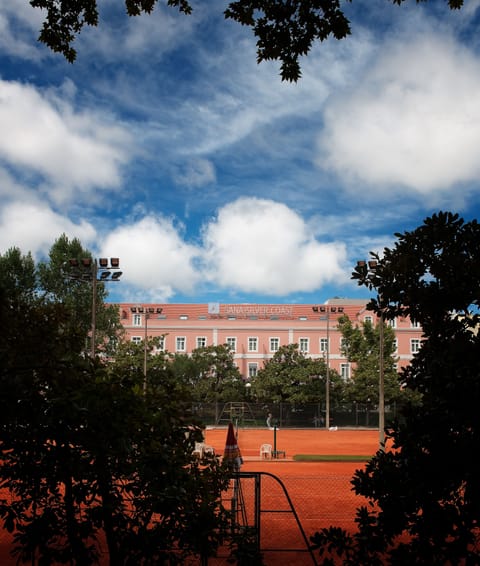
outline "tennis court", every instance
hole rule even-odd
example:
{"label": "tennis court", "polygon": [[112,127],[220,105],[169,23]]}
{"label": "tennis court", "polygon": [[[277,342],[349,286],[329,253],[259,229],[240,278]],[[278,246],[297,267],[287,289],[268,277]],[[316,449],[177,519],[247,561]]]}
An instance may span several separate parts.
{"label": "tennis court", "polygon": [[[262,507],[276,511],[262,516],[262,546],[273,548],[300,548],[302,544],[293,516],[287,512],[286,500],[279,486],[269,475],[276,476],[283,482],[307,537],[324,527],[334,525],[353,531],[355,509],[365,501],[352,493],[350,481],[356,469],[364,467],[362,462],[341,462],[337,461],[305,462],[294,461],[293,456],[300,454],[371,456],[378,450],[379,435],[377,430],[342,429],[331,431],[324,429],[260,429],[238,428],[237,440],[244,461],[241,467],[241,472],[263,472],[267,474],[262,481]],[[305,554],[266,552],[264,563],[289,566],[311,564]],[[213,447],[217,455],[222,456],[225,447],[227,427],[209,428],[205,431],[205,442]],[[9,566],[16,562],[7,554],[11,538],[5,531],[0,531],[0,565]],[[260,459],[260,446],[267,442],[286,454],[284,458]],[[212,566],[222,563],[211,560]]]}
{"label": "tennis court", "polygon": [[[299,454],[332,456],[337,455],[362,456],[373,456],[379,446],[379,430],[340,429],[336,430],[316,429],[260,429],[238,428],[237,433],[238,444],[244,461],[241,472],[265,472],[279,478],[287,491],[307,539],[321,528],[333,525],[352,531],[355,527],[355,510],[366,501],[355,495],[350,482],[355,470],[364,466],[363,462],[327,461],[306,462],[294,460],[294,456]],[[288,512],[289,506],[280,486],[267,474],[261,481],[261,508],[272,512],[261,513],[261,547],[266,565],[299,566],[312,564],[311,558],[304,552],[294,552],[295,549],[305,549],[305,544],[292,514]],[[205,441],[214,448],[216,455],[223,455],[226,437],[226,429],[210,428],[205,431]],[[282,457],[268,459],[261,457],[260,448],[266,442],[275,447]],[[253,488],[246,480],[244,489],[247,505],[253,506]],[[211,562],[212,566],[226,563],[219,560]]]}

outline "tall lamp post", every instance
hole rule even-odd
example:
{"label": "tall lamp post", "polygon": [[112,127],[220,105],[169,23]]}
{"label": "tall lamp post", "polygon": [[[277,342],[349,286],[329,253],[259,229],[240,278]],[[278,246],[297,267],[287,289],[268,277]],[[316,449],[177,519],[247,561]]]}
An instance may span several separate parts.
{"label": "tall lamp post", "polygon": [[[378,404],[379,418],[379,448],[382,452],[385,447],[385,399],[384,376],[384,315],[383,310],[381,307],[379,321],[380,326],[379,329],[379,400]],[[357,262],[357,268],[358,268],[366,272],[374,272],[377,267],[378,262],[376,260],[364,261],[362,260]],[[380,294],[378,297],[380,304],[381,300]]]}
{"label": "tall lamp post", "polygon": [[323,313],[326,315],[320,318],[320,320],[326,320],[327,325],[326,348],[325,352],[326,356],[326,379],[325,390],[326,394],[325,409],[325,428],[328,430],[330,426],[330,313],[343,312],[343,307],[338,307],[332,306],[323,305],[312,307],[313,312],[319,313]]}
{"label": "tall lamp post", "polygon": [[148,324],[148,320],[153,313],[161,314],[163,310],[162,308],[147,307],[140,305],[129,308],[133,314],[137,313],[144,316],[144,356],[143,365],[144,385],[143,383],[144,392],[146,392],[147,382],[147,354],[148,350],[147,341]]}
{"label": "tall lamp post", "polygon": [[67,276],[72,279],[92,283],[92,303],[91,326],[91,358],[94,359],[96,351],[96,320],[97,298],[97,283],[118,282],[122,274],[120,270],[120,262],[119,258],[105,258],[93,259],[89,257],[79,259],[75,258],[68,259],[71,270]]}

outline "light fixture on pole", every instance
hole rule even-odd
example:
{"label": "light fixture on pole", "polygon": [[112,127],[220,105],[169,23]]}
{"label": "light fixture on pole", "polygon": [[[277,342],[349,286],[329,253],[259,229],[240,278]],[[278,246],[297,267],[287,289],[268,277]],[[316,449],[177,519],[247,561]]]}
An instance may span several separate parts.
{"label": "light fixture on pole", "polygon": [[326,396],[325,401],[325,428],[328,430],[330,426],[330,313],[343,313],[343,307],[339,307],[324,305],[312,307],[313,312],[319,313],[324,313],[324,317],[320,316],[320,320],[326,320],[327,326],[326,347],[325,352],[326,356],[326,375],[325,392]]}
{"label": "light fixture on pole", "polygon": [[93,259],[90,257],[85,257],[80,259],[74,258],[70,258],[69,263],[70,269],[67,275],[70,279],[92,283],[92,302],[91,325],[91,356],[94,360],[96,349],[96,319],[97,297],[97,282],[116,282],[120,280],[121,275],[119,258],[105,258]]}
{"label": "light fixture on pole", "polygon": [[144,393],[146,392],[147,382],[147,361],[148,343],[147,345],[148,320],[151,314],[158,313],[156,314],[161,314],[163,310],[162,308],[156,308],[147,306],[138,305],[130,308],[132,313],[138,313],[144,317],[144,350],[143,369],[144,381],[143,385]]}
{"label": "light fixture on pole", "polygon": [[[381,305],[381,296],[378,294],[378,303],[380,308],[379,325],[379,401],[378,405],[379,419],[379,449],[383,451],[385,447],[385,401],[384,378],[384,316],[383,309]],[[379,263],[375,260],[366,261],[362,260],[357,262],[357,269],[361,270],[365,277],[370,273],[374,273]]]}

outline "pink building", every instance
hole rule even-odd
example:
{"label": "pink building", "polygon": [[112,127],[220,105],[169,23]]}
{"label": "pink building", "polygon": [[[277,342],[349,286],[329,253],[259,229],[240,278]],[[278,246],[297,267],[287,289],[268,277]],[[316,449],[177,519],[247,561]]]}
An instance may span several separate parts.
{"label": "pink building", "polygon": [[[252,304],[222,304],[218,303],[198,304],[148,304],[120,303],[120,318],[126,332],[127,339],[137,342],[143,341],[145,337],[163,336],[162,349],[177,353],[190,353],[193,349],[213,345],[228,344],[233,352],[237,366],[245,378],[254,376],[267,360],[271,358],[280,347],[289,344],[298,344],[301,351],[314,358],[328,357],[330,366],[346,379],[351,378],[351,365],[341,353],[342,336],[337,327],[337,318],[346,314],[354,324],[369,320],[376,324],[376,316],[365,308],[368,299],[331,299],[322,305]],[[420,347],[423,329],[406,318],[399,318],[389,322],[396,334],[397,355],[399,359],[398,368],[408,365],[413,355]]]}
{"label": "pink building", "polygon": [[[146,337],[163,337],[162,349],[175,353],[190,353],[193,349],[206,346],[228,344],[233,352],[236,363],[241,373],[245,378],[254,376],[281,346],[296,343],[306,356],[328,358],[329,366],[346,379],[351,377],[351,365],[341,353],[341,334],[337,328],[337,318],[346,314],[354,324],[369,320],[376,324],[376,316],[365,308],[368,300],[346,299],[329,299],[324,305],[302,304],[222,304],[218,303],[198,304],[149,304],[123,303],[119,305],[121,321],[125,329],[128,340],[140,342]],[[396,334],[397,355],[399,359],[398,368],[408,365],[413,354],[420,348],[422,333],[421,328],[406,318],[399,318],[389,322]]]}

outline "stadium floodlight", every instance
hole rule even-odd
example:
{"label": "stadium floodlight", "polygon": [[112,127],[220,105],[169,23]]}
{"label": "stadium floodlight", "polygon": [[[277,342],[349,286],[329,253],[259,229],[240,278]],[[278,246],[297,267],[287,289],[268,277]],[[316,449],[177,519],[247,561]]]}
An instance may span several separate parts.
{"label": "stadium floodlight", "polygon": [[109,271],[118,269],[119,263],[119,258],[113,258],[110,260],[111,266],[108,271],[109,258],[104,258],[94,259],[90,257],[84,257],[82,258],[70,258],[68,261],[69,265],[74,269],[66,275],[68,278],[90,283],[92,284],[92,312],[91,335],[91,354],[92,360],[95,356],[96,319],[96,309],[97,281],[104,283],[111,281],[119,281],[122,274],[121,270],[113,272]]}

